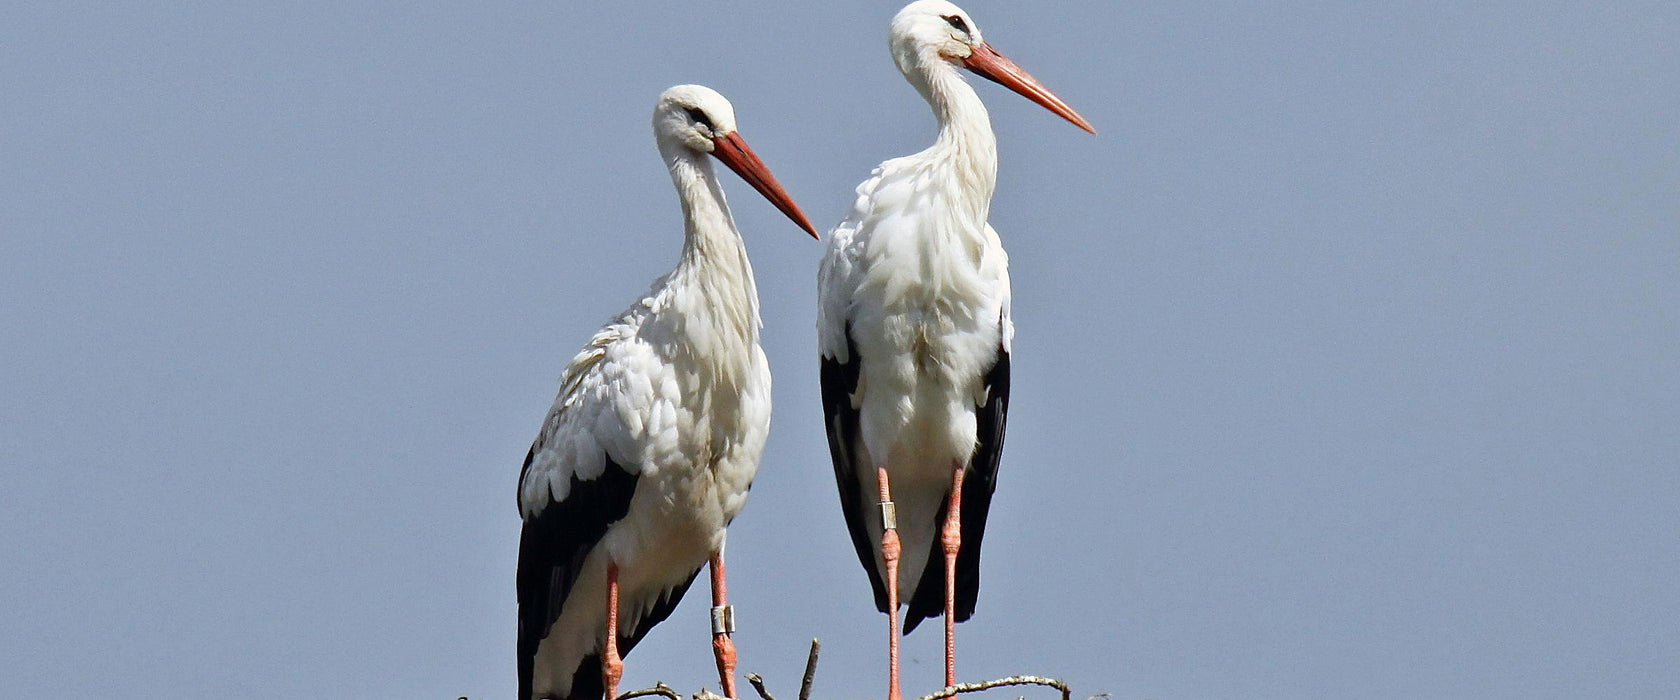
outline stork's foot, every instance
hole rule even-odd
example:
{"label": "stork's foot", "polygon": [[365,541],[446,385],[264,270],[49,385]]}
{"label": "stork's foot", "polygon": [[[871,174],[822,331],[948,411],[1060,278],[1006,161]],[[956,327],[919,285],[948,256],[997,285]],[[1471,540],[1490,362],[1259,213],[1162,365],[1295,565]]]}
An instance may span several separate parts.
{"label": "stork's foot", "polygon": [[713,556],[710,563],[712,591],[711,628],[713,635],[713,649],[724,697],[737,698],[735,675],[737,660],[736,650],[731,637],[735,629],[733,608],[728,602],[724,557],[721,547]]}
{"label": "stork's foot", "polygon": [[941,533],[941,542],[945,556],[944,619],[945,643],[945,683],[948,688],[956,684],[954,631],[955,625],[955,590],[956,564],[961,545],[961,498],[965,468],[959,463],[954,470],[952,487],[947,506],[947,517]]}
{"label": "stork's foot", "polygon": [[612,700],[618,697],[618,685],[622,678],[624,665],[617,648],[618,634],[618,607],[619,602],[618,569],[617,564],[609,563],[608,572],[607,628],[603,646],[602,661],[602,675],[606,700]]}
{"label": "stork's foot", "polygon": [[898,564],[901,554],[901,544],[896,530],[888,530],[884,533],[882,543],[883,557],[887,570],[887,586],[889,598],[889,687],[888,700],[901,700],[899,663],[901,630],[897,589],[898,585]]}
{"label": "stork's foot", "polygon": [[901,631],[899,615],[898,576],[898,567],[902,551],[900,539],[896,529],[896,508],[890,497],[889,476],[885,466],[878,466],[877,472],[880,514],[882,521],[881,553],[886,572],[886,586],[889,606],[889,687],[888,700],[901,700],[899,664]]}
{"label": "stork's foot", "polygon": [[882,539],[882,553],[887,572],[887,586],[889,601],[889,687],[888,700],[901,700],[899,663],[901,628],[899,613],[898,586],[898,566],[901,555],[901,545],[899,536],[895,529],[889,529],[884,532]]}
{"label": "stork's foot", "polygon": [[735,675],[737,664],[737,655],[735,647],[729,634],[715,634],[712,645],[720,678],[720,682],[726,698],[736,698]]}
{"label": "stork's foot", "polygon": [[623,676],[624,664],[615,649],[610,658],[603,656],[602,665],[603,685],[605,689],[605,697],[609,699],[618,697],[618,687]]}

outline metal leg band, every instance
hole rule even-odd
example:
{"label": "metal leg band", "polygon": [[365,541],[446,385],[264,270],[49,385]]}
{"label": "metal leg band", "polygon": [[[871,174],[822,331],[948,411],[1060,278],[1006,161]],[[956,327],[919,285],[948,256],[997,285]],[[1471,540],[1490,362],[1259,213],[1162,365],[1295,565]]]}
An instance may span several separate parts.
{"label": "metal leg band", "polygon": [[732,605],[711,607],[711,625],[713,634],[733,634],[736,630],[734,610]]}
{"label": "metal leg band", "polygon": [[880,512],[884,530],[896,530],[896,508],[894,502],[890,501],[884,501],[879,503]]}

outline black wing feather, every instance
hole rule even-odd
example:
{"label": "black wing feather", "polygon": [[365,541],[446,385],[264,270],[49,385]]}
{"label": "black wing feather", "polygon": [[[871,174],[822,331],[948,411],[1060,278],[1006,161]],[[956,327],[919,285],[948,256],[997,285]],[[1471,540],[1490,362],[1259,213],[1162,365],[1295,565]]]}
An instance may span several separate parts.
{"label": "black wing feather", "polygon": [[[682,584],[674,588],[644,616],[630,636],[620,635],[618,646],[621,657],[626,656],[646,635],[654,626],[668,618],[680,601],[702,568],[695,569]],[[563,700],[596,700],[604,697],[605,690],[603,681],[601,658],[599,652],[583,657],[574,673],[570,696]],[[527,691],[521,698],[530,697]]]}
{"label": "black wing feather", "polygon": [[870,502],[861,494],[857,475],[859,469],[870,467],[858,463],[855,447],[859,438],[859,412],[852,406],[851,396],[855,392],[861,367],[861,360],[851,336],[849,322],[845,330],[848,361],[844,364],[830,357],[821,358],[820,374],[826,429],[842,510],[858,557],[870,580],[878,610],[888,613],[888,597],[883,576],[876,566],[876,554],[879,543],[871,541],[865,519],[870,511],[865,505]]}
{"label": "black wing feather", "polygon": [[[1010,383],[1010,355],[1000,344],[996,363],[986,376],[987,402],[977,413],[977,444],[963,487],[961,511],[961,545],[957,556],[955,590],[955,620],[962,623],[972,616],[977,602],[981,544],[992,495],[995,490],[999,463],[1004,440]],[[938,536],[933,539],[926,567],[908,606],[904,622],[904,633],[909,634],[922,619],[942,616],[944,609],[944,551]],[[936,523],[943,523],[948,513],[948,500],[942,500]]]}
{"label": "black wing feather", "polygon": [[[528,700],[532,693],[535,655],[571,591],[587,555],[611,525],[626,516],[639,477],[608,458],[602,475],[585,481],[573,476],[566,499],[552,502],[537,515],[526,520],[522,531],[517,577],[517,593],[519,610],[518,667],[521,700]],[[593,700],[602,696],[599,656],[587,657],[576,673],[571,697],[580,700]],[[630,637],[637,641],[655,623],[671,612],[663,603],[654,612],[663,612],[655,620],[651,614]],[[542,447],[540,439],[529,451],[520,475],[522,483],[536,454]],[[677,590],[670,603],[670,608],[687,588],[686,584]]]}

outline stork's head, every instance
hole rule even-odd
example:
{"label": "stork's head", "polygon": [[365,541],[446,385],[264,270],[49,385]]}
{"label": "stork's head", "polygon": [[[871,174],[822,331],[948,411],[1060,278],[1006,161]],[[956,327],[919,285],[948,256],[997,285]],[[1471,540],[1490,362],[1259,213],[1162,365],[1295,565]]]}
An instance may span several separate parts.
{"label": "stork's head", "polygon": [[1092,134],[1096,133],[1092,125],[1030,74],[984,41],[979,28],[965,11],[947,0],[916,0],[903,8],[893,19],[890,30],[890,45],[894,59],[901,71],[914,81],[931,67],[941,62],[966,69],[1006,87],[1037,103]]}
{"label": "stork's head", "polygon": [[818,234],[812,224],[763,162],[737,133],[735,115],[731,103],[716,91],[701,85],[679,85],[667,89],[659,98],[653,117],[654,130],[661,143],[670,143],[700,154],[711,154],[745,180],[788,217],[815,238]]}

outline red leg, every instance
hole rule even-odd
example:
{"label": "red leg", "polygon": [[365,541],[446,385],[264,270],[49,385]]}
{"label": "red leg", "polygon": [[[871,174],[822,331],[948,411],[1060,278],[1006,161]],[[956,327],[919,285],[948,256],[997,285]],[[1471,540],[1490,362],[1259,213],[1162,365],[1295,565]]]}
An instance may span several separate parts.
{"label": "red leg", "polygon": [[891,501],[887,469],[883,466],[878,468],[878,478],[881,514],[883,522],[882,555],[886,570],[886,584],[889,606],[889,700],[901,700],[899,666],[900,623],[898,613],[898,564],[901,554],[900,540],[896,531],[896,514],[894,505]]}
{"label": "red leg", "polygon": [[712,619],[713,649],[724,695],[728,698],[736,698],[735,674],[737,655],[731,636],[734,630],[733,609],[728,605],[723,552],[721,548],[711,559],[712,605],[711,615]]}
{"label": "red leg", "polygon": [[945,634],[945,681],[947,687],[955,685],[956,679],[954,655],[955,651],[954,635],[955,609],[954,603],[955,591],[956,561],[961,542],[961,496],[966,465],[958,463],[953,476],[952,488],[947,509],[947,516],[942,535],[942,541],[945,557],[945,589],[944,612]]}
{"label": "red leg", "polygon": [[623,674],[623,663],[617,649],[619,593],[618,580],[618,566],[609,562],[607,576],[608,593],[607,608],[607,627],[602,660],[603,683],[607,700],[611,700],[618,695],[617,688]]}

